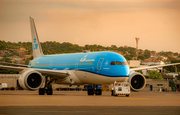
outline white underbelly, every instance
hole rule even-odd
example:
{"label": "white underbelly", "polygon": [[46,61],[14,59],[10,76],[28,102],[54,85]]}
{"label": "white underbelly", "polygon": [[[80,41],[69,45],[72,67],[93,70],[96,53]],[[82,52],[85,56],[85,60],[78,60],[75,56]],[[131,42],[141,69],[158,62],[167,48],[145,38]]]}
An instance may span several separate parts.
{"label": "white underbelly", "polygon": [[70,70],[70,76],[69,76],[65,79],[57,80],[56,83],[61,84],[75,84],[73,85],[77,84],[75,85],[91,84],[98,85],[109,84],[113,83],[115,81],[123,82],[128,81],[126,80],[130,77],[111,77],[100,75],[93,73],[82,71],[74,70]]}

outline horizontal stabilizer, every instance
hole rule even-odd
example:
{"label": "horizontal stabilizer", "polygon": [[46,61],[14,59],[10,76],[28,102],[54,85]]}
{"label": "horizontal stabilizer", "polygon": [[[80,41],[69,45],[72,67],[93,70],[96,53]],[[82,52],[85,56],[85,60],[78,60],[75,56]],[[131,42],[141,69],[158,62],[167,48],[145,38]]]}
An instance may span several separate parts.
{"label": "horizontal stabilizer", "polygon": [[28,67],[28,65],[19,64],[9,63],[4,62],[0,62],[1,65],[8,65],[13,66],[24,67]]}

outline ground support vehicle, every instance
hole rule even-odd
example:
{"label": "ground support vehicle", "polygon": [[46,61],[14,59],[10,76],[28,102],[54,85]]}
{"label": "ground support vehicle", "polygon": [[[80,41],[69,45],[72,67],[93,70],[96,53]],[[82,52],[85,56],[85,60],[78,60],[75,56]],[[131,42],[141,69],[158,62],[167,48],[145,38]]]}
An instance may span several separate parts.
{"label": "ground support vehicle", "polygon": [[129,97],[130,93],[130,87],[128,82],[117,82],[115,81],[113,85],[113,87],[111,93],[112,96],[124,95],[128,97]]}

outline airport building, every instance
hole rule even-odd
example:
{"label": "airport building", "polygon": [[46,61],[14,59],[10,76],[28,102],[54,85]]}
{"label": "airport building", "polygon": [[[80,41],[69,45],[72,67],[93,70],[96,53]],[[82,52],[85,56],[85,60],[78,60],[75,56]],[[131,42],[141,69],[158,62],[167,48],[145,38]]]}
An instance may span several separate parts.
{"label": "airport building", "polygon": [[17,79],[19,78],[20,74],[0,74],[0,89],[5,88],[13,88],[11,87],[16,88],[18,86],[17,83]]}
{"label": "airport building", "polygon": [[146,85],[144,89],[142,90],[146,92],[151,91],[158,92],[163,90],[164,89],[170,91],[171,91],[171,87],[169,87],[169,80],[164,79],[160,80],[162,79],[146,79]]}

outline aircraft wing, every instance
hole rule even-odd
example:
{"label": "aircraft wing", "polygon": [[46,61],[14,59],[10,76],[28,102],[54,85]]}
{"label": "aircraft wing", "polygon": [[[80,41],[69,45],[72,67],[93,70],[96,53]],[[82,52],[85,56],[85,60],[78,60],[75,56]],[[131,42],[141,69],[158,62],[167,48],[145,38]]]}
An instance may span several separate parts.
{"label": "aircraft wing", "polygon": [[25,67],[20,67],[8,66],[0,65],[0,69],[12,70],[17,71],[21,71],[25,69],[29,69],[27,68],[32,69],[39,72],[43,75],[47,75],[51,77],[62,78],[63,78],[69,75],[68,71],[66,70],[54,70],[40,69]]}
{"label": "aircraft wing", "polygon": [[134,71],[143,70],[156,68],[168,66],[179,65],[180,65],[180,63],[174,63],[170,64],[166,64],[154,66],[143,67],[135,68],[131,68],[130,71]]}
{"label": "aircraft wing", "polygon": [[39,72],[43,75],[48,75],[50,77],[63,78],[69,75],[68,71],[66,70],[54,70],[40,69],[34,69]]}

